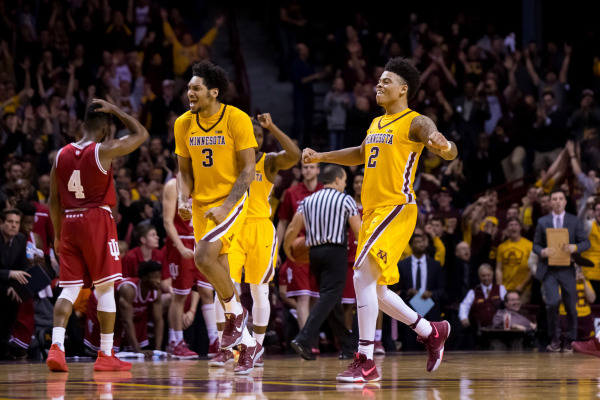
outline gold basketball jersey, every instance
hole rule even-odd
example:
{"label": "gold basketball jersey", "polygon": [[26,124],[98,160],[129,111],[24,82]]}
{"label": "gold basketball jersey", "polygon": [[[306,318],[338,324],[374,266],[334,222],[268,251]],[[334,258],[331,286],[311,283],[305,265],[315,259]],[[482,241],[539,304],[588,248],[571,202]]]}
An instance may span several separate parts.
{"label": "gold basketball jersey", "polygon": [[271,209],[269,201],[269,197],[273,187],[273,183],[269,182],[265,173],[265,163],[266,153],[264,153],[256,164],[256,173],[254,181],[250,184],[250,191],[247,218],[265,218],[269,219],[271,215]]}
{"label": "gold basketball jersey", "polygon": [[374,119],[368,130],[365,140],[365,170],[362,191],[362,201],[365,212],[381,207],[394,205],[413,204],[416,198],[413,188],[413,184],[420,155],[424,147],[422,143],[414,142],[409,139],[409,132],[412,120],[420,114],[407,108],[400,113],[382,116]]}
{"label": "gold basketball jersey", "polygon": [[220,110],[210,118],[200,118],[199,114],[193,114],[189,111],[178,118],[175,123],[176,154],[183,157],[188,157],[192,159],[194,182],[193,199],[200,203],[211,203],[227,197],[230,193],[240,173],[241,169],[237,156],[238,151],[249,148],[257,147],[251,120],[247,114],[233,106],[222,104]]}

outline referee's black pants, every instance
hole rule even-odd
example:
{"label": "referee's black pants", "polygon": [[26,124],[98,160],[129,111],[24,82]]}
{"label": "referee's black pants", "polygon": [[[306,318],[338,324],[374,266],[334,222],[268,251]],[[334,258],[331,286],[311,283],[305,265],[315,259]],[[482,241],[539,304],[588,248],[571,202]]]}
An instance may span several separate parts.
{"label": "referee's black pants", "polygon": [[318,284],[320,297],[311,309],[305,326],[295,339],[312,348],[318,348],[318,340],[320,328],[326,319],[337,339],[342,352],[350,354],[356,351],[356,344],[350,332],[345,325],[343,308],[341,302],[343,291],[346,283],[347,267],[347,246],[326,244],[318,246],[311,247],[309,251],[310,270],[315,277]]}

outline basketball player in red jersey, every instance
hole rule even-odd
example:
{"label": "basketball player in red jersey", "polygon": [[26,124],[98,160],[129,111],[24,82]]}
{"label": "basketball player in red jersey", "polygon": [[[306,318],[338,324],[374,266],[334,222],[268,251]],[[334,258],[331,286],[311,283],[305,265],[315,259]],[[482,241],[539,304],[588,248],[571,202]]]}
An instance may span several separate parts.
{"label": "basketball player in red jersey", "polygon": [[[85,116],[83,138],[77,142],[69,144],[58,151],[51,173],[51,188],[49,203],[55,234],[55,247],[60,258],[60,285],[63,289],[55,305],[52,344],[46,363],[51,371],[67,372],[68,368],[65,360],[64,345],[65,329],[75,301],[82,287],[95,286],[101,334],[100,350],[93,370],[100,371],[121,371],[130,369],[132,365],[116,358],[112,349],[116,311],[114,291],[114,282],[122,277],[121,261],[119,255],[117,229],[110,209],[116,205],[116,199],[113,181],[112,160],[116,157],[127,155],[139,147],[148,137],[148,132],[139,122],[114,105],[103,100],[94,99]],[[117,116],[131,133],[121,139],[104,141],[110,130],[111,114]]]}
{"label": "basketball player in red jersey", "polygon": [[167,237],[165,241],[165,256],[169,269],[172,289],[174,296],[168,313],[169,323],[169,344],[166,351],[175,359],[195,359],[199,358],[198,354],[189,349],[183,337],[184,323],[184,310],[187,297],[195,285],[202,304],[202,311],[209,338],[209,345],[208,356],[212,357],[219,351],[219,345],[215,312],[213,288],[206,278],[196,267],[193,260],[195,244],[192,221],[184,221],[177,212],[178,207],[176,181],[175,177],[166,183],[163,192],[163,220]]}

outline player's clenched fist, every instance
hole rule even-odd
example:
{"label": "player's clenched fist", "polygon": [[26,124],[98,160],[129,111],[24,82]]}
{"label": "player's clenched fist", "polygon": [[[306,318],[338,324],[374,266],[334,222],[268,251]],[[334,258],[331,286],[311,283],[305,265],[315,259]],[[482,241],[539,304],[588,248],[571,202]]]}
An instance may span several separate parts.
{"label": "player's clenched fist", "polygon": [[319,162],[318,157],[318,153],[313,150],[309,148],[305,148],[302,153],[302,159],[304,164],[316,163]]}
{"label": "player's clenched fist", "polygon": [[211,220],[212,221],[217,225],[221,224],[227,217],[230,211],[226,208],[222,206],[217,206],[219,207],[214,207],[209,209],[205,214],[204,217]]}
{"label": "player's clenched fist", "polygon": [[450,144],[443,134],[439,132],[434,132],[430,137],[429,135],[429,140],[428,145],[434,148],[436,148],[442,150],[449,150],[450,146]]}
{"label": "player's clenched fist", "polygon": [[189,201],[179,201],[178,209],[178,213],[181,218],[185,221],[191,220],[192,216],[192,206],[187,202]]}

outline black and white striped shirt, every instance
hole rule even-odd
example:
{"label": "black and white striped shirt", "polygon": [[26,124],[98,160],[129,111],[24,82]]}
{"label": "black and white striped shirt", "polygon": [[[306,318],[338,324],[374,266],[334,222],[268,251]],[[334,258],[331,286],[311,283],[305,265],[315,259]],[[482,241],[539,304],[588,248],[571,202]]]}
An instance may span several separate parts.
{"label": "black and white striped shirt", "polygon": [[306,233],[306,244],[310,247],[325,244],[330,244],[347,245],[347,219],[359,213],[356,203],[353,198],[346,194],[331,188],[325,188],[305,198],[299,206],[297,212],[303,215]]}

